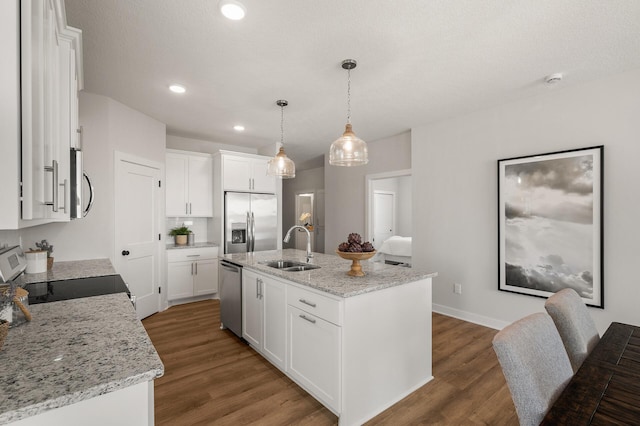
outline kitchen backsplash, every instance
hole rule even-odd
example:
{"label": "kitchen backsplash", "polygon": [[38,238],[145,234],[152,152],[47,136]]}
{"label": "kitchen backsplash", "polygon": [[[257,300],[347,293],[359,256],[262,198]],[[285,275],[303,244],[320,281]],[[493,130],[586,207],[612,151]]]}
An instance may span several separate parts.
{"label": "kitchen backsplash", "polygon": [[19,231],[15,230],[0,230],[0,247],[19,245],[22,243],[20,236]]}
{"label": "kitchen backsplash", "polygon": [[[206,218],[166,217],[166,234],[168,235],[169,231],[173,228],[181,226],[185,223],[187,223],[187,227],[195,234],[195,242],[209,242],[208,236],[209,224],[211,219]],[[166,240],[168,244],[173,243],[173,237],[168,236]],[[189,221],[193,224],[188,225]]]}

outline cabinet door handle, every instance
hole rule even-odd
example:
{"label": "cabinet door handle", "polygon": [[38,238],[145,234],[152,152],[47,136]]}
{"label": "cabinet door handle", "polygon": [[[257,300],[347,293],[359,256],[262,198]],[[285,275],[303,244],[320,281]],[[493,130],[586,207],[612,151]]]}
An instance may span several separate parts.
{"label": "cabinet door handle", "polygon": [[313,324],[317,323],[316,322],[316,320],[312,318],[310,318],[304,315],[305,314],[300,314],[299,317]]}
{"label": "cabinet door handle", "polygon": [[185,214],[189,215],[187,214],[189,214],[189,209],[188,211],[189,205],[189,203],[185,203]]}
{"label": "cabinet door handle", "polygon": [[196,255],[187,255],[187,257],[197,257],[201,256],[198,254],[194,254]]}
{"label": "cabinet door handle", "polygon": [[43,170],[52,172],[52,202],[45,202],[45,205],[52,206],[52,212],[58,212],[58,169],[58,163],[56,160],[52,160],[52,166],[45,166]]}
{"label": "cabinet door handle", "polygon": [[300,302],[311,307],[316,307],[316,304],[312,302],[307,301],[304,299],[299,299],[299,303]]}
{"label": "cabinet door handle", "polygon": [[191,275],[194,275],[194,265],[192,262],[191,267]]}
{"label": "cabinet door handle", "polygon": [[198,273],[198,269],[197,266],[198,264],[196,263],[198,262],[194,263],[195,267],[195,275],[199,274]]}
{"label": "cabinet door handle", "polygon": [[189,206],[189,214],[192,214],[192,204],[190,201]]}
{"label": "cabinet door handle", "polygon": [[67,197],[68,185],[68,181],[66,178],[61,185],[60,183],[60,186],[63,186],[63,196],[64,198],[63,203],[63,207],[62,207],[65,214],[68,212],[67,204],[67,200],[68,196]]}
{"label": "cabinet door handle", "polygon": [[262,299],[262,284],[263,282],[261,278],[257,278],[256,281],[256,292],[257,292],[256,296],[258,299]]}

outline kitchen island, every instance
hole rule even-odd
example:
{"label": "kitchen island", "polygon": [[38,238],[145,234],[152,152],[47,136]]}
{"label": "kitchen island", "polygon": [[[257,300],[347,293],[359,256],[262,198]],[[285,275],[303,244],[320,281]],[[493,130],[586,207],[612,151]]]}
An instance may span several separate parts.
{"label": "kitchen island", "polygon": [[36,425],[153,425],[153,380],[164,374],[164,367],[126,294],[119,293],[29,306],[34,320],[11,329],[0,353],[0,424],[12,423],[19,426]]}
{"label": "kitchen island", "polygon": [[267,262],[278,260],[306,263],[306,252],[288,249],[262,252],[223,255],[225,259],[242,267],[242,336],[258,352],[338,416],[341,426],[362,424],[408,395],[432,379],[431,310],[431,280],[436,274],[408,268],[363,261],[364,277],[353,277],[346,275],[352,263],[337,256],[315,253],[310,263],[319,268],[300,271],[272,268]]}

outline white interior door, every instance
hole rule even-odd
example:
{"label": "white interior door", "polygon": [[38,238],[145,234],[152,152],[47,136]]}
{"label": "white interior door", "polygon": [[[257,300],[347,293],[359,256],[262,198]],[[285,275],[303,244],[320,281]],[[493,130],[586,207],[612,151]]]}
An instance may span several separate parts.
{"label": "white interior door", "polygon": [[374,191],[373,196],[373,213],[372,217],[373,223],[373,243],[375,247],[380,246],[385,240],[394,235],[395,229],[395,194],[391,192],[381,191]]}
{"label": "white interior door", "polygon": [[162,166],[147,160],[130,157],[116,152],[115,219],[115,264],[116,268],[127,284],[132,294],[136,296],[136,309],[139,319],[144,318],[158,311],[160,304],[161,238],[160,221],[162,194],[159,184]]}

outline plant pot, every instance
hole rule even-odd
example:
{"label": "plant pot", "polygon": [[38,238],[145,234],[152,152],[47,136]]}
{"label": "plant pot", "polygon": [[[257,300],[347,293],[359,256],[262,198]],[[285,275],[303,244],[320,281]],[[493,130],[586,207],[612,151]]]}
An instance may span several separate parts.
{"label": "plant pot", "polygon": [[54,258],[52,257],[48,257],[47,260],[47,269],[50,270],[51,270],[53,266]]}
{"label": "plant pot", "polygon": [[176,235],[175,238],[175,244],[178,245],[186,245],[187,243],[187,235]]}
{"label": "plant pot", "polygon": [[46,272],[47,268],[47,252],[40,250],[34,250],[25,252],[26,259],[27,263],[25,273],[30,274],[41,273]]}

